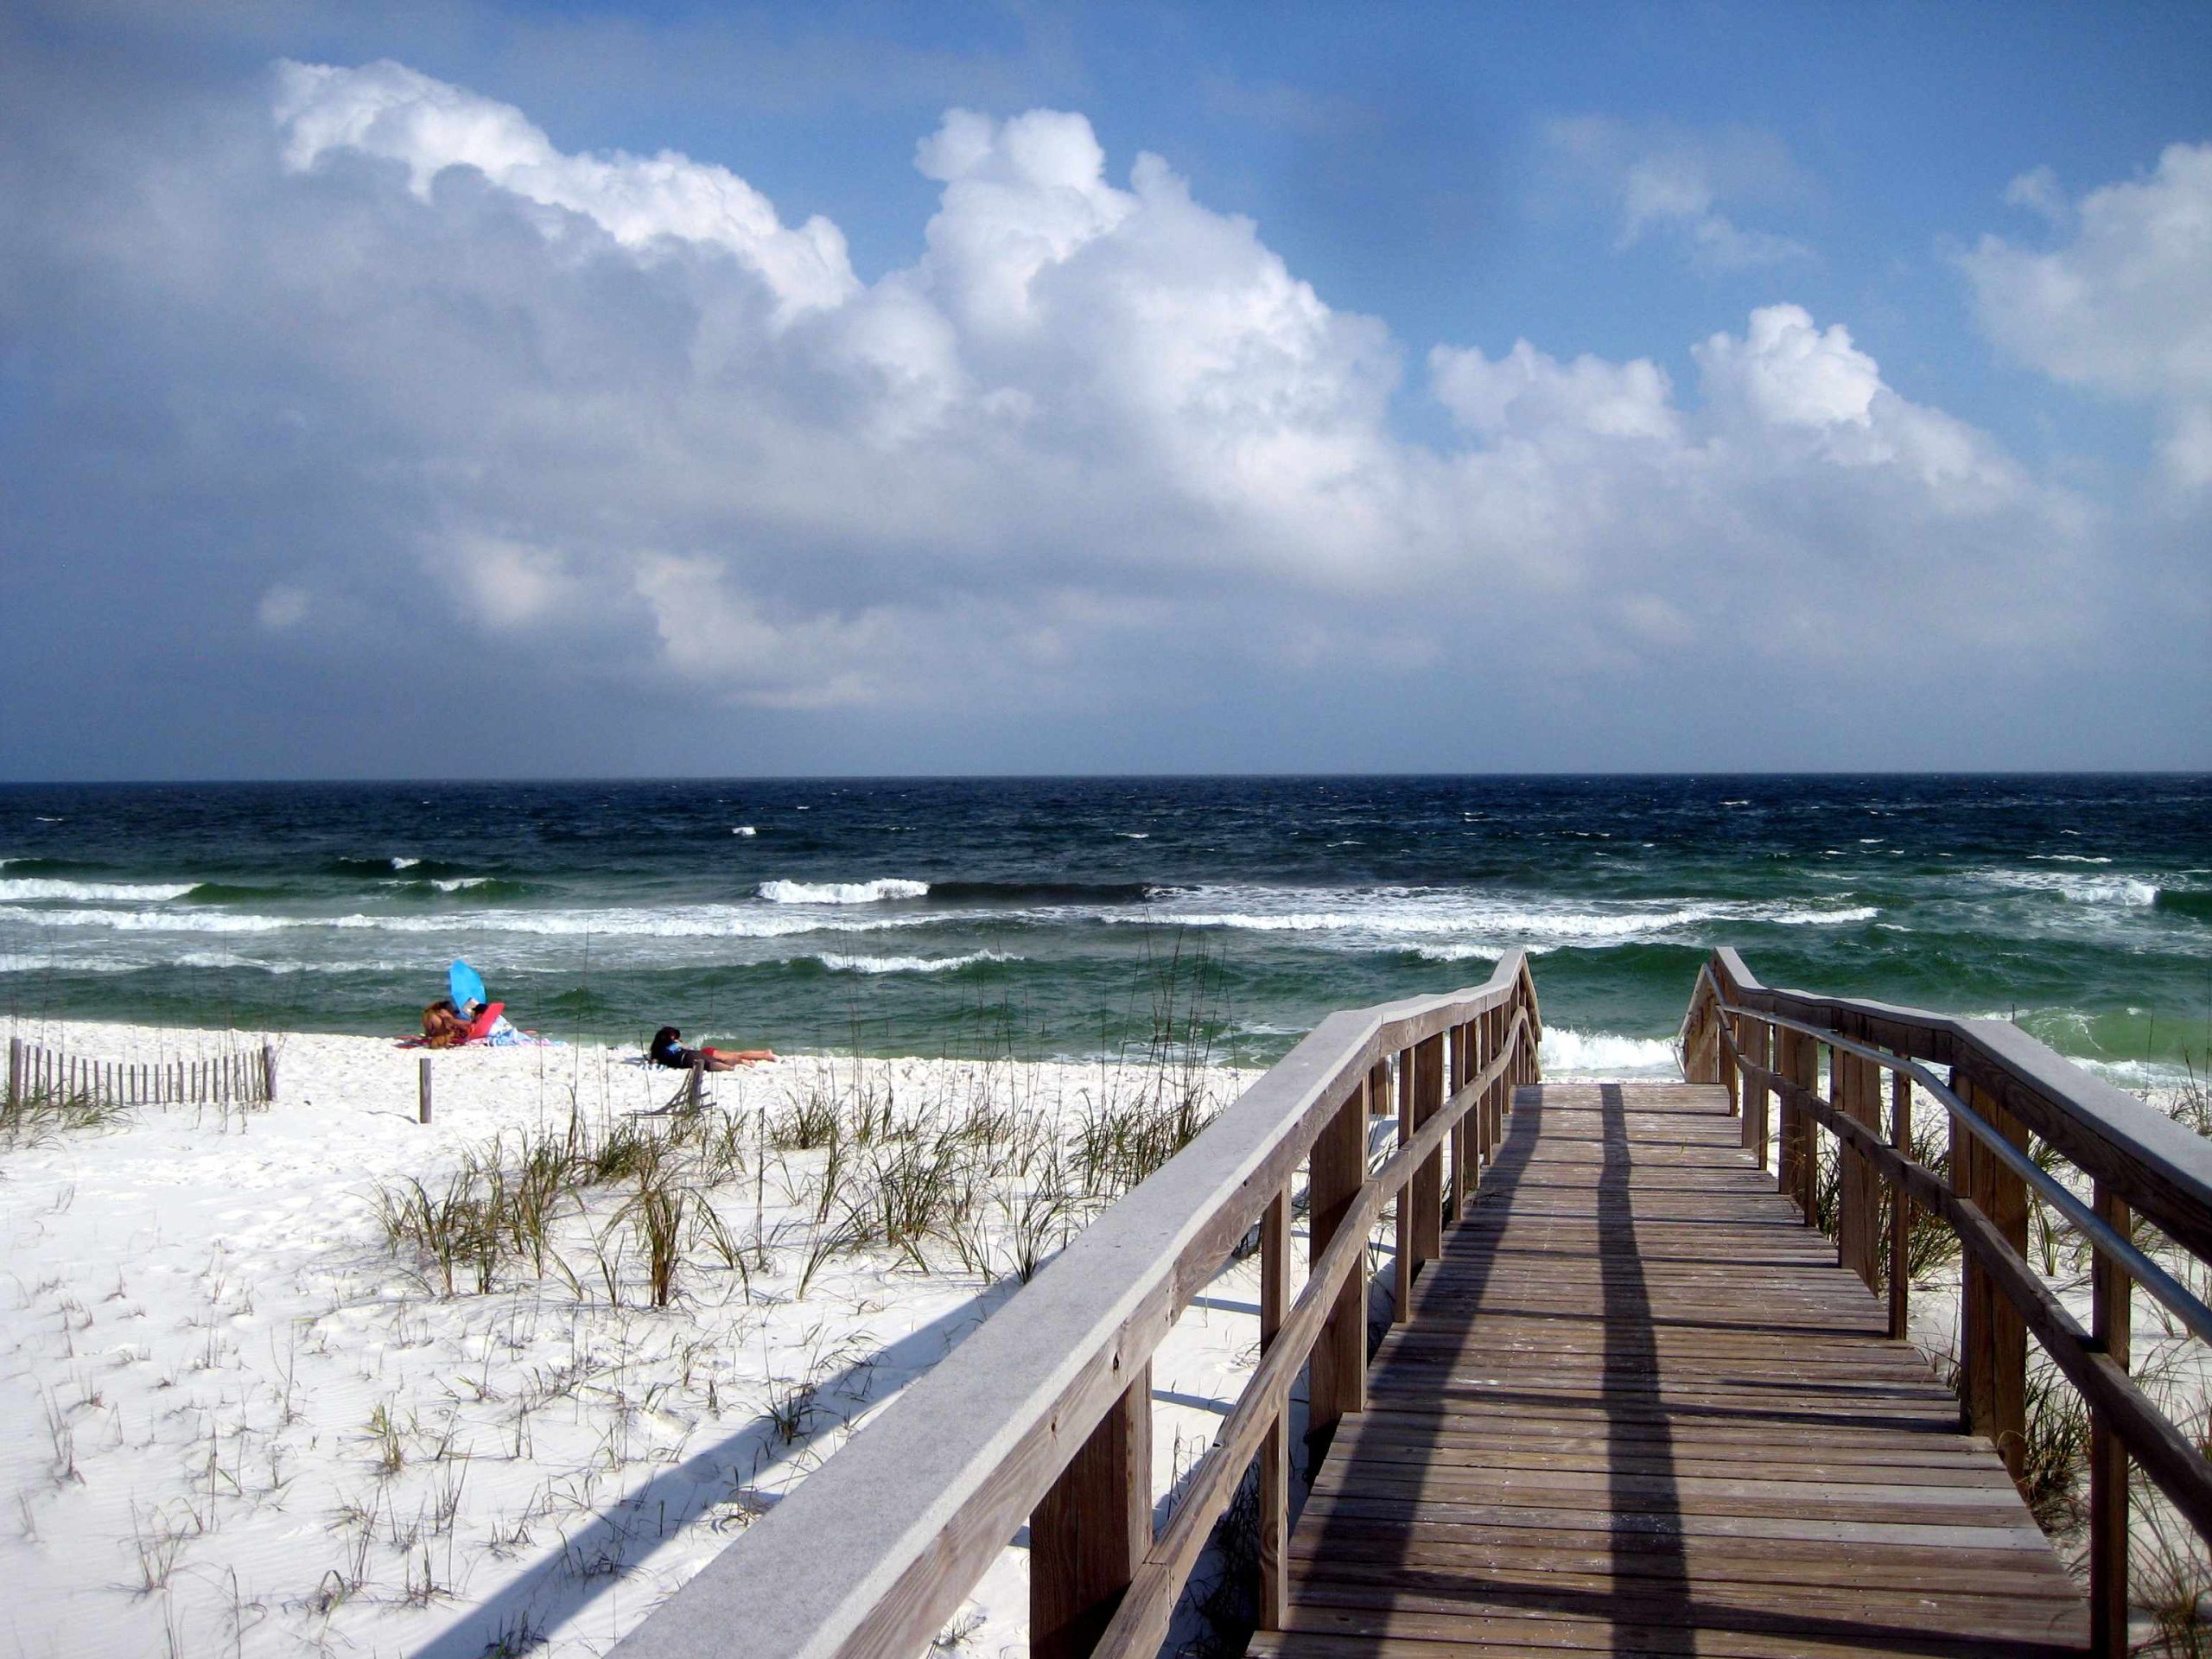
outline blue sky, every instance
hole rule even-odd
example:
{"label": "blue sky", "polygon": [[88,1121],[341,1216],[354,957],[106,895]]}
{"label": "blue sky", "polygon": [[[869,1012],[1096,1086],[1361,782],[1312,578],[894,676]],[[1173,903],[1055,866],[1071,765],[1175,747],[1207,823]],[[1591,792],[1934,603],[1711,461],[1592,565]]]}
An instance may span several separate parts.
{"label": "blue sky", "polygon": [[2212,474],[2212,15],[2202,7],[1650,6],[227,9],[32,8],[0,23],[0,776],[232,776],[753,772],[2201,766],[2212,762],[2205,652]]}

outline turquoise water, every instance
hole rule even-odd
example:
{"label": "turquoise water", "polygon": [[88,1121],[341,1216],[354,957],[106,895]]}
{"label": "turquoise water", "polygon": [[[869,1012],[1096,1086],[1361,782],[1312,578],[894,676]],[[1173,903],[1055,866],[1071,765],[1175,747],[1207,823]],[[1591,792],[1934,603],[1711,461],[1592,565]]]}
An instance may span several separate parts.
{"label": "turquoise water", "polygon": [[556,1035],[636,1040],[663,1021],[703,1038],[874,1052],[1096,1054],[1147,1037],[1164,1014],[1224,1059],[1268,1062],[1328,1009],[1479,982],[1504,947],[1529,947],[1557,1058],[1612,1069],[1659,1065],[1705,951],[1732,943],[1767,982],[2004,1017],[2125,1082],[2174,1077],[2212,1047],[2212,780],[2200,776],[700,781],[606,784],[5,787],[0,790],[0,996],[13,1014],[396,1033],[408,1030],[455,954],[476,963],[519,1021]]}

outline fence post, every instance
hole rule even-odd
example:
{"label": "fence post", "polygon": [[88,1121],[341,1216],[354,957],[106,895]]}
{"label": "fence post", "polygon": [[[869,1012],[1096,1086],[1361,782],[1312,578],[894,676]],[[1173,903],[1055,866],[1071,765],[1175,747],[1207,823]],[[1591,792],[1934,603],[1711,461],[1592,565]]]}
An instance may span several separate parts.
{"label": "fence post", "polygon": [[433,1121],[433,1069],[431,1058],[426,1055],[418,1060],[418,1123],[428,1125]]}
{"label": "fence post", "polygon": [[705,1061],[703,1056],[695,1054],[690,1068],[686,1087],[686,1112],[696,1112],[701,1106]]}
{"label": "fence post", "polygon": [[[1877,1288],[1880,1279],[1878,1262],[1880,1180],[1872,1164],[1839,1137],[1838,1243],[1840,1263],[1857,1273],[1871,1291]],[[1880,1073],[1874,1062],[1838,1049],[1835,1054],[1834,1104],[1843,1115],[1879,1133],[1881,1129]]]}
{"label": "fence post", "polygon": [[[1273,1418],[1260,1452],[1260,1515],[1258,1630],[1281,1630],[1287,1619],[1288,1485],[1287,1431],[1287,1396]],[[1276,1341],[1288,1306],[1289,1208],[1287,1192],[1278,1191],[1269,1202],[1262,1221],[1261,1350],[1263,1357]]]}
{"label": "fence post", "polygon": [[[1364,1411],[1367,1280],[1363,1268],[1348,1275],[1317,1337],[1309,1366],[1309,1437],[1332,1429],[1343,1415]],[[1309,1166],[1309,1267],[1317,1262],[1340,1230],[1365,1179],[1370,1080],[1363,1077],[1315,1140]]]}
{"label": "fence post", "polygon": [[[1888,1293],[1889,1334],[1892,1339],[1904,1340],[1909,1329],[1909,1249],[1913,1206],[1902,1184],[1889,1187],[1889,1245]],[[1891,1146],[1907,1160],[1911,1156],[1912,1079],[1901,1070],[1891,1074]]]}
{"label": "fence post", "polygon": [[[1767,1167],[1770,1090],[1764,1076],[1755,1079],[1747,1075],[1744,1081],[1743,1145],[1754,1152],[1756,1167],[1764,1172]],[[1745,1016],[1742,1022],[1744,1033],[1739,1043],[1750,1064],[1763,1070],[1771,1068],[1771,1030],[1762,1021]]]}
{"label": "fence post", "polygon": [[11,1106],[20,1103],[23,1095],[23,1044],[20,1037],[10,1037],[9,1047],[8,1074],[8,1100]]}
{"label": "fence post", "polygon": [[[1777,1189],[1799,1205],[1803,1218],[1809,1224],[1815,1217],[1806,1204],[1806,1166],[1810,1150],[1810,1119],[1790,1095],[1785,1093],[1781,1103]],[[1794,1088],[1810,1090],[1816,1085],[1818,1064],[1815,1042],[1808,1034],[1783,1028],[1778,1033],[1779,1073]]]}
{"label": "fence post", "polygon": [[[1411,1182],[1414,1262],[1415,1268],[1441,1255],[1444,1158],[1441,1147],[1418,1165]],[[1408,1052],[1412,1085],[1412,1109],[1408,1135],[1416,1133],[1440,1111],[1445,1096],[1445,1057],[1443,1036],[1441,1033],[1416,1043]]]}
{"label": "fence post", "polygon": [[[1989,1438],[2018,1481],[2024,1465],[2026,1332],[2022,1317],[1968,1255],[1964,1264],[1961,1319],[1961,1366],[1966,1384],[1965,1404],[1972,1429]],[[2014,1251],[2024,1255],[2027,1245],[2027,1195],[2024,1179],[2001,1166],[1973,1132],[1955,1118],[1950,1129],[1954,1187],[1981,1210]],[[1990,1090],[1955,1071],[1954,1090],[2004,1138],[2024,1149],[2028,1136],[2024,1127],[2004,1110]],[[1967,1185],[1959,1185],[1962,1166]]]}
{"label": "fence post", "polygon": [[276,1052],[274,1044],[264,1044],[263,1047],[262,1064],[264,1079],[264,1098],[273,1103],[276,1096],[277,1071]]}
{"label": "fence post", "polygon": [[1151,1393],[1148,1364],[1141,1367],[1030,1516],[1031,1652],[1034,1659],[1088,1659],[1152,1542],[1150,1477]]}
{"label": "fence post", "polygon": [[[1414,1274],[1414,1238],[1413,1196],[1417,1175],[1410,1173],[1394,1194],[1394,1285],[1391,1323],[1403,1323],[1408,1317]],[[1412,1050],[1400,1050],[1395,1059],[1396,1146],[1402,1149],[1412,1139],[1413,1075]]]}
{"label": "fence post", "polygon": [[[2121,1659],[2129,1649],[2128,1459],[2124,1444],[2113,1433],[2104,1414],[2091,1408],[2089,1555],[2092,1652],[2102,1659]],[[2094,1257],[2092,1339],[2123,1371],[2130,1368],[2133,1282],[2124,1268],[2100,1253]],[[2125,1237],[2133,1237],[2130,1207],[2100,1181],[2094,1185],[2094,1207],[2099,1217]]]}
{"label": "fence post", "polygon": [[[1456,1226],[1463,1217],[1466,1181],[1466,1116],[1464,1113],[1454,1123],[1448,1136],[1449,1158],[1446,1187],[1446,1213],[1450,1225]],[[1459,1024],[1450,1027],[1445,1091],[1446,1097],[1456,1096],[1473,1071],[1469,1060],[1471,1046],[1471,1024]]]}

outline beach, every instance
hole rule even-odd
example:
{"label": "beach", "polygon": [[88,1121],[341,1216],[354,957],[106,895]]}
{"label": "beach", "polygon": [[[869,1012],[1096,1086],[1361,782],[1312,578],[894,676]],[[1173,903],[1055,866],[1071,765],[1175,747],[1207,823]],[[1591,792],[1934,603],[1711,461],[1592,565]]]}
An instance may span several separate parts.
{"label": "beach", "polygon": [[[454,1051],[435,1056],[434,1122],[417,1123],[418,1057],[383,1039],[289,1033],[281,1039],[279,1097],[269,1106],[161,1106],[10,1147],[0,1169],[7,1260],[0,1331],[0,1453],[10,1506],[0,1543],[10,1647],[27,1655],[420,1653],[601,1652],[1020,1285],[1025,1248],[1048,1254],[1096,1203],[1068,1147],[1102,1104],[1141,1115],[1160,1076],[1097,1066],[805,1058],[711,1077],[693,1131],[654,1116],[683,1081],[598,1046]],[[557,1208],[543,1264],[503,1255],[483,1290],[465,1260],[448,1290],[435,1257],[389,1243],[379,1202],[421,1188],[435,1204],[470,1161],[569,1136],[572,1123],[596,1155],[623,1134],[690,1147],[732,1125],[720,1165],[689,1162],[676,1185],[692,1203],[666,1306],[657,1306],[633,1171],[587,1184]],[[1167,1502],[1257,1356],[1255,1264],[1237,1262],[1188,1311],[1156,1363],[1155,1491]],[[900,1154],[943,1144],[957,1124],[1001,1136],[965,1168],[938,1166],[944,1185],[1000,1169],[963,1243],[945,1229],[859,1243],[849,1212],[877,1202]],[[259,1045],[259,1035],[48,1022],[16,1033],[80,1053],[145,1059]],[[1024,1650],[1026,1561],[1014,1548],[976,1589],[950,1651]],[[834,1196],[824,1198],[826,1148],[775,1145],[825,1106],[845,1116]],[[1208,1110],[1234,1093],[1241,1077],[1218,1069],[1173,1076]],[[706,1229],[702,1199],[743,1263],[734,1267]],[[1009,1173],[1014,1144],[1035,1133],[1028,1176]],[[1033,1194],[1049,1188],[1065,1200],[1039,1229]]]}

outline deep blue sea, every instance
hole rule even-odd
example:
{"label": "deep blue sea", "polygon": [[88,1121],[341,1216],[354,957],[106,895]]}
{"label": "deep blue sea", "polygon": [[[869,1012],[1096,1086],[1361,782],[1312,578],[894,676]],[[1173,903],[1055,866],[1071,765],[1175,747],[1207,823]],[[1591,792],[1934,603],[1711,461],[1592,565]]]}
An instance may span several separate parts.
{"label": "deep blue sea", "polygon": [[1140,779],[0,787],[0,1001],[12,1014],[404,1034],[458,955],[477,965],[518,1022],[557,1036],[640,1040],[660,1022],[710,1040],[874,1053],[1096,1055],[1144,1039],[1165,1014],[1224,1060],[1269,1062],[1329,1009],[1480,982],[1506,946],[1531,949],[1556,1065],[1625,1070],[1660,1066],[1704,952],[1732,943],[1767,982],[2017,1020],[2057,1048],[2139,1085],[2203,1061],[2212,1040],[2212,777],[2101,776]]}

